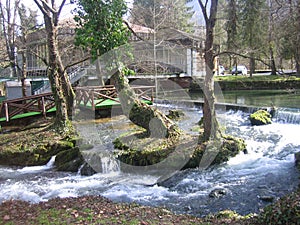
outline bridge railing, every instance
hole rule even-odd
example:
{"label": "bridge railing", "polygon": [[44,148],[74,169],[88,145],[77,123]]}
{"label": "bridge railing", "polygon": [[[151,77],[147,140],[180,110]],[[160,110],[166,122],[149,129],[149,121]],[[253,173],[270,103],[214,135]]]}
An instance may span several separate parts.
{"label": "bridge railing", "polygon": [[[46,113],[51,109],[55,107],[55,101],[52,92],[48,92],[41,94],[28,96],[20,98],[8,100],[3,101],[0,106],[0,117],[5,119],[6,122],[10,121],[13,118],[18,115],[20,115],[20,118],[39,114],[46,116]],[[75,92],[76,94],[75,103],[80,105],[87,106],[89,103],[93,110],[96,110],[97,105],[108,99],[113,101],[119,103],[118,94],[114,86],[110,85],[111,86],[97,87],[76,87]],[[138,98],[146,100],[153,102],[154,86],[132,86],[132,88],[135,92]]]}
{"label": "bridge railing", "polygon": [[[108,86],[98,87],[93,87],[95,86],[89,87],[77,87],[75,88],[76,94],[76,98],[75,102],[77,105],[81,105],[85,106],[89,105],[94,110],[96,109],[97,105],[99,105],[103,102],[108,99],[118,103],[120,103],[116,89],[113,85],[106,85]],[[155,86],[131,86],[138,98],[141,99],[153,102],[153,100],[154,90]]]}
{"label": "bridge railing", "polygon": [[45,93],[37,95],[33,95],[25,97],[8,100],[4,100],[1,104],[0,109],[0,114],[2,118],[5,117],[6,122],[10,121],[14,116],[22,114],[27,115],[35,114],[37,113],[46,116],[47,111],[55,106],[55,102],[53,96],[54,95],[50,92],[46,93]]}

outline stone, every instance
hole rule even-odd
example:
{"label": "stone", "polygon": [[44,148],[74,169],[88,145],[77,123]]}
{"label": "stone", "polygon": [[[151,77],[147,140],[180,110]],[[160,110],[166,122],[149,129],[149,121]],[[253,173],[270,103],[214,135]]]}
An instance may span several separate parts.
{"label": "stone", "polygon": [[225,195],[226,195],[226,190],[221,188],[217,189],[215,189],[210,192],[209,195],[210,198],[219,198]]}
{"label": "stone", "polygon": [[169,112],[167,116],[169,118],[173,120],[178,120],[185,115],[183,111],[182,110],[178,110],[174,109],[175,110],[169,110]]}
{"label": "stone", "polygon": [[252,126],[257,126],[270,124],[272,123],[271,119],[272,117],[270,113],[268,111],[264,110],[259,110],[255,112],[250,115],[249,118]]}
{"label": "stone", "polygon": [[295,163],[296,167],[300,170],[300,152],[298,152],[294,154],[295,159]]}
{"label": "stone", "polygon": [[84,176],[91,176],[97,173],[88,163],[84,163],[81,168],[80,170],[80,174]]}
{"label": "stone", "polygon": [[77,172],[80,167],[83,163],[84,161],[82,156],[78,147],[75,147],[73,148],[59,152],[56,156],[54,165],[58,171],[60,171]]}
{"label": "stone", "polygon": [[266,196],[259,196],[259,199],[266,202],[273,202],[274,201],[274,197],[272,196],[264,195]]}

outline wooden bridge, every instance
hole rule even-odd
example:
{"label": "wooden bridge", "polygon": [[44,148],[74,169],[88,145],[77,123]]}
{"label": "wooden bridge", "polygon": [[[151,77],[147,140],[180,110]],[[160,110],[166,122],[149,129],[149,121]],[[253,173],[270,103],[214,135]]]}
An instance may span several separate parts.
{"label": "wooden bridge", "polygon": [[[8,100],[3,101],[0,106],[0,122],[8,122],[14,119],[20,119],[32,116],[43,115],[45,118],[47,113],[55,112],[55,103],[54,98],[52,92],[46,93]],[[93,86],[91,87],[77,87],[74,89],[76,94],[75,99],[75,104],[78,106],[87,108],[93,110],[100,110],[110,108],[114,106],[120,105],[117,92],[114,86],[107,86],[99,87]],[[153,98],[154,86],[132,86],[132,88],[135,92],[138,98],[142,100],[148,104],[152,104]]]}

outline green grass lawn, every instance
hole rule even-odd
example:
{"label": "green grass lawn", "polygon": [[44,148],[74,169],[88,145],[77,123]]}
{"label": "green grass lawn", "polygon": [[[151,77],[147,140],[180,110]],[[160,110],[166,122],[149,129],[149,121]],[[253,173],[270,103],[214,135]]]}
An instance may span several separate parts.
{"label": "green grass lawn", "polygon": [[255,82],[264,81],[278,81],[295,80],[300,81],[300,77],[292,76],[274,75],[257,75],[252,77],[239,75],[235,76],[233,75],[230,75],[226,76],[215,76],[215,81],[224,81],[231,82],[250,81],[257,81]]}

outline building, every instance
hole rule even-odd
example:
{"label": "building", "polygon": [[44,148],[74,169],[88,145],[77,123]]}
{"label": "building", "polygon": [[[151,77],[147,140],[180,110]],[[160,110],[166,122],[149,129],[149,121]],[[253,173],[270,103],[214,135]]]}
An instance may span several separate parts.
{"label": "building", "polygon": [[[127,61],[125,65],[134,70],[139,75],[152,75],[156,74],[165,75],[176,75],[194,77],[205,76],[205,65],[203,55],[203,51],[204,41],[201,37],[193,35],[177,30],[169,28],[156,31],[147,27],[126,23],[126,24],[132,32],[130,39],[131,47],[133,58]],[[96,63],[89,60],[83,61],[81,60],[88,57],[88,52],[74,45],[75,24],[74,20],[69,18],[61,21],[58,36],[61,56],[64,66],[69,68],[66,70],[72,77],[71,81],[76,82],[83,77],[89,77],[97,76],[98,71],[104,74],[106,70],[104,62],[98,62],[101,68],[96,69]],[[44,29],[41,29],[28,35],[27,46],[27,77],[32,79],[38,77],[47,77],[47,68],[45,62],[48,57],[46,38],[46,33]],[[39,85],[34,84],[32,90],[34,94],[50,91],[50,85],[37,89]],[[81,61],[81,63],[68,67],[71,64]],[[32,84],[37,81],[32,80]]]}

